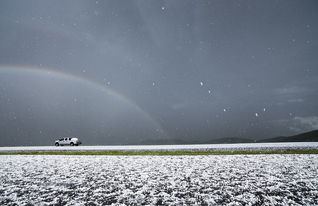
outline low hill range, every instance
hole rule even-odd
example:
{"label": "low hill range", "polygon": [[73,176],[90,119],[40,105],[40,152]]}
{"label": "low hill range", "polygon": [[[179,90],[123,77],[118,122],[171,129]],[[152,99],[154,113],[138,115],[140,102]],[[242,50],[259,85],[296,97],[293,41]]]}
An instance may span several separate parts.
{"label": "low hill range", "polygon": [[256,142],[318,142],[318,130],[314,130],[309,132],[298,134],[299,135],[289,136],[283,136],[271,138],[259,140]]}
{"label": "low hill range", "polygon": [[261,139],[259,140],[246,138],[228,137],[223,138],[213,139],[206,141],[199,142],[199,141],[194,142],[192,141],[188,141],[180,139],[173,139],[165,140],[167,139],[151,140],[144,140],[138,143],[141,145],[163,145],[184,144],[224,144],[245,143],[258,143],[289,142],[318,142],[318,130],[308,132],[299,134],[292,136],[282,136],[271,138]]}

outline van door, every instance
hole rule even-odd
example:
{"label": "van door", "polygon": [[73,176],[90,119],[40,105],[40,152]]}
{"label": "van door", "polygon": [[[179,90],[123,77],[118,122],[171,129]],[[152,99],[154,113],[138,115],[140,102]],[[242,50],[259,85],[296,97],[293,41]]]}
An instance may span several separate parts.
{"label": "van door", "polygon": [[71,138],[65,138],[64,141],[65,141],[65,145],[69,145],[70,143],[69,139]]}
{"label": "van door", "polygon": [[63,145],[66,145],[67,143],[67,138],[64,138],[62,142]]}

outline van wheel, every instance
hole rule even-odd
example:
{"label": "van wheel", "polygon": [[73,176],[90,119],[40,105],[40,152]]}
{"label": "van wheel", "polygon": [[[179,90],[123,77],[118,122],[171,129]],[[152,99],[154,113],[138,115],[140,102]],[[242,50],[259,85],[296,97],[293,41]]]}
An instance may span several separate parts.
{"label": "van wheel", "polygon": [[72,142],[69,144],[72,146],[74,146],[74,143]]}
{"label": "van wheel", "polygon": [[59,143],[55,143],[55,146],[59,146]]}

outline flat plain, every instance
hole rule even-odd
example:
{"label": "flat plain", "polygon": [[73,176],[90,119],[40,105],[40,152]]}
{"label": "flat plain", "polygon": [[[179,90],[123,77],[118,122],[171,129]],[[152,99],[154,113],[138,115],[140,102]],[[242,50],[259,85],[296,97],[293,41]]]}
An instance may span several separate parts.
{"label": "flat plain", "polygon": [[318,156],[314,154],[275,154],[273,155],[202,155],[190,156],[186,155],[176,156],[133,156],[47,155],[0,155],[0,205],[129,205],[276,205],[318,205]]}

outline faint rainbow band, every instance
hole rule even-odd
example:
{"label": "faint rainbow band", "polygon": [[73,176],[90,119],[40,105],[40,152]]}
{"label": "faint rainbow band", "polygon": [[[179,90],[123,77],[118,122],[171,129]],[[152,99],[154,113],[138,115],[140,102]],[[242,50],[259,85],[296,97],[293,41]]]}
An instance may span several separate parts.
{"label": "faint rainbow band", "polygon": [[161,125],[145,111],[142,109],[133,101],[127,97],[118,92],[111,88],[107,87],[104,85],[100,83],[84,77],[51,69],[42,67],[26,66],[0,65],[0,75],[2,71],[3,72],[10,72],[14,73],[15,72],[20,73],[22,72],[33,73],[49,75],[51,76],[52,75],[56,78],[74,81],[78,82],[82,84],[86,84],[88,86],[92,87],[97,90],[100,90],[101,92],[105,92],[109,95],[113,96],[124,102],[125,102],[130,105],[139,112],[147,119],[151,121],[157,128],[157,132],[160,132],[163,136],[164,138],[168,137],[166,133],[163,129]]}

